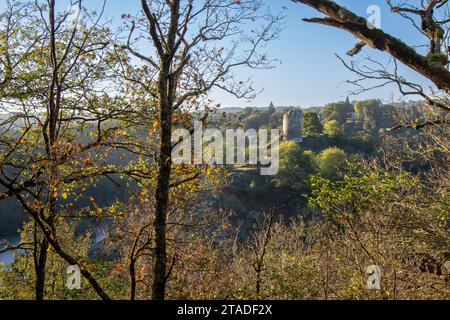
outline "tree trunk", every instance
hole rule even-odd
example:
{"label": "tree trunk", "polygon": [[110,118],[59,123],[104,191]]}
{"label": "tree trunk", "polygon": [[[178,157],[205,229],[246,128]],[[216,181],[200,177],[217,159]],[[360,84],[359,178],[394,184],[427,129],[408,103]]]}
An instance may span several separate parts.
{"label": "tree trunk", "polygon": [[164,300],[167,276],[166,267],[167,260],[166,243],[166,223],[169,194],[171,170],[171,141],[172,119],[172,105],[168,95],[168,77],[170,69],[167,64],[162,64],[159,85],[159,104],[160,136],[160,146],[158,164],[158,169],[157,186],[155,192],[156,210],[153,225],[154,232],[153,247],[154,251],[153,268],[152,300]]}
{"label": "tree trunk", "polygon": [[159,112],[160,137],[160,143],[157,167],[158,165],[157,183],[154,197],[156,205],[154,221],[153,222],[153,265],[152,300],[164,300],[165,296],[166,284],[168,276],[167,269],[166,228],[166,223],[169,199],[170,182],[171,174],[171,154],[172,148],[171,144],[173,108],[176,95],[177,81],[176,77],[171,72],[172,65],[177,49],[175,45],[176,37],[179,30],[178,25],[178,21],[180,17],[180,0],[173,0],[167,3],[170,10],[170,20],[165,39],[160,38],[161,34],[158,34],[158,22],[152,14],[145,0],[141,0],[142,8],[150,24],[150,33],[159,56],[159,74],[157,86],[158,90],[157,97],[157,104]]}
{"label": "tree trunk", "polygon": [[47,253],[49,245],[48,241],[44,238],[40,243],[39,253],[36,253],[35,274],[36,278],[35,285],[35,300],[44,300],[45,292],[45,276],[47,257]]}
{"label": "tree trunk", "polygon": [[135,264],[135,260],[133,259],[131,259],[129,267],[130,279],[130,300],[133,301],[135,300],[136,296],[136,279]]}

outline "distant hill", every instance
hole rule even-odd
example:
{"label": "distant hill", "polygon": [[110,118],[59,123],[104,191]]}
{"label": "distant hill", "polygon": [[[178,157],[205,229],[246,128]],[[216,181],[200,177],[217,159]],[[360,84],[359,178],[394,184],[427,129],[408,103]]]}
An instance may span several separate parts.
{"label": "distant hill", "polygon": [[[218,112],[233,113],[241,112],[242,111],[247,108],[241,107],[225,107],[217,109]],[[275,109],[279,109],[282,110],[292,108],[294,108],[294,106],[275,106]],[[263,111],[268,109],[268,107],[248,107],[257,110]],[[295,108],[299,108],[297,105]]]}
{"label": "distant hill", "polygon": [[219,107],[218,112],[233,113],[239,112],[242,111],[243,108],[237,107],[223,107],[225,108],[220,108]]}

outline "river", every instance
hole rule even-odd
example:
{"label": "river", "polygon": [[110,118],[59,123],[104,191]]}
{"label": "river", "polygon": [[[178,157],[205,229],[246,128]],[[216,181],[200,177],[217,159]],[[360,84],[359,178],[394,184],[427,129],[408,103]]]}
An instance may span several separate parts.
{"label": "river", "polygon": [[[93,241],[92,245],[93,247],[98,244],[102,242],[107,236],[107,234],[104,228],[100,227],[97,228],[93,230],[93,234],[94,233],[93,237]],[[14,245],[19,243],[20,237],[19,235],[10,235],[6,236],[0,235],[0,241],[2,240],[6,240],[9,244],[10,245]],[[10,263],[14,261],[14,257],[12,253],[13,252],[5,252],[7,253],[0,254],[0,263]],[[0,245],[0,250],[3,246],[4,245]]]}
{"label": "river", "polygon": [[[6,240],[11,245],[17,244],[19,241],[19,235],[11,235],[7,236],[0,236],[0,240]],[[14,260],[14,258],[12,252],[5,252],[7,253],[0,254],[0,263],[4,262],[9,263],[13,262]]]}

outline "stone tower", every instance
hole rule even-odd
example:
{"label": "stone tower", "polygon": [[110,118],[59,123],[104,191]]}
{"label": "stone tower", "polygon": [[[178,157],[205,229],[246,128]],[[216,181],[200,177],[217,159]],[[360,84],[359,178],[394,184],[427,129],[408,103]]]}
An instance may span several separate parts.
{"label": "stone tower", "polygon": [[290,110],[284,114],[283,121],[283,136],[285,141],[289,141],[302,142],[302,110],[298,109]]}

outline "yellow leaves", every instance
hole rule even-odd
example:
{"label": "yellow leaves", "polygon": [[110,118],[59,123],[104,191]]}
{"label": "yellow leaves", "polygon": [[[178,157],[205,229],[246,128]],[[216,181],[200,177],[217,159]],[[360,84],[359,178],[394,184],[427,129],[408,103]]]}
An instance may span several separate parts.
{"label": "yellow leaves", "polygon": [[84,160],[84,164],[86,167],[90,167],[93,163],[92,159],[88,157]]}
{"label": "yellow leaves", "polygon": [[29,141],[27,140],[29,139],[27,139],[23,137],[19,139],[18,142],[19,144],[23,144]]}
{"label": "yellow leaves", "polygon": [[444,221],[448,219],[449,213],[446,209],[444,209],[440,211],[437,216],[437,219],[441,221]]}
{"label": "yellow leaves", "polygon": [[155,132],[157,129],[159,122],[156,118],[155,120],[153,120],[152,128],[152,132]]}

